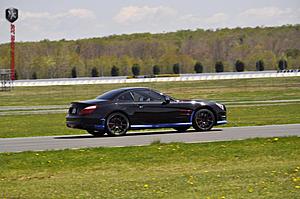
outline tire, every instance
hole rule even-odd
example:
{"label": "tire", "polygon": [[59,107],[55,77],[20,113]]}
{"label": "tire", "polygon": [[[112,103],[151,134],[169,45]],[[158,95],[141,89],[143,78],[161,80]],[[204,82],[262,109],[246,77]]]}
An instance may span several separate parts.
{"label": "tire", "polygon": [[104,135],[106,132],[104,130],[100,131],[96,130],[87,130],[87,132],[96,137],[100,137]]}
{"label": "tire", "polygon": [[125,135],[129,127],[129,122],[128,118],[124,114],[117,112],[115,113],[113,113],[107,117],[106,124],[106,128],[108,135],[113,136],[120,136]]}
{"label": "tire", "polygon": [[207,131],[211,130],[211,129],[214,125],[216,120],[214,115],[213,112],[207,109],[200,109],[194,114],[193,123],[193,128],[197,131]]}
{"label": "tire", "polygon": [[190,126],[187,127],[185,126],[181,127],[178,127],[174,128],[176,131],[180,132],[184,132],[190,128]]}

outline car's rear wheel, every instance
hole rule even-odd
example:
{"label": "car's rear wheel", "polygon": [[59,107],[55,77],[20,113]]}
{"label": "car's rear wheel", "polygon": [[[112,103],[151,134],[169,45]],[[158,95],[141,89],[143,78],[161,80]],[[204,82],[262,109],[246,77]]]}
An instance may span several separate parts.
{"label": "car's rear wheel", "polygon": [[87,130],[87,132],[97,137],[103,136],[106,132],[104,130],[98,131],[100,130]]}
{"label": "car's rear wheel", "polygon": [[124,114],[120,113],[116,112],[118,113],[113,113],[110,115],[108,117],[106,121],[106,129],[108,134],[112,136],[118,136],[125,135],[129,127],[129,121],[127,117]]}
{"label": "car's rear wheel", "polygon": [[190,128],[189,126],[187,127],[179,127],[173,128],[177,131],[180,132],[184,132]]}
{"label": "car's rear wheel", "polygon": [[193,126],[196,131],[207,131],[211,130],[211,129],[215,123],[215,117],[212,111],[211,111],[207,109],[199,109],[194,115],[193,122]]}

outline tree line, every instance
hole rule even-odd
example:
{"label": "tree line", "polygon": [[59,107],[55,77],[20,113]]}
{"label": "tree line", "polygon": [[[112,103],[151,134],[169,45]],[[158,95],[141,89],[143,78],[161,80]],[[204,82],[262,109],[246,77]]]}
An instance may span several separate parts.
{"label": "tree line", "polygon": [[[241,72],[245,71],[245,65],[243,61],[239,60],[238,59],[235,63],[235,71],[237,72]],[[136,77],[140,75],[141,68],[139,64],[133,64],[132,68],[131,69],[133,78],[134,77]],[[288,65],[286,60],[282,59],[278,61],[278,70],[283,70],[287,69]],[[256,62],[256,66],[255,70],[258,71],[264,71],[265,69],[265,65],[263,60],[259,60]],[[203,73],[203,68],[204,68],[201,62],[196,62],[194,66],[194,71],[192,72],[199,73]],[[220,61],[215,63],[215,72],[224,72],[224,64]],[[118,67],[114,65],[111,69],[111,76],[120,76],[120,71]],[[178,63],[177,63],[173,65],[173,71],[171,71],[175,74],[180,74],[181,68],[180,64]],[[99,77],[99,72],[97,68],[93,67],[91,70],[90,77]],[[152,74],[155,75],[159,75],[160,73],[160,68],[157,64],[152,67]],[[77,68],[73,67],[71,73],[71,77],[75,79],[78,75],[77,74]],[[36,79],[36,75],[35,72],[32,78],[32,79]]]}
{"label": "tree line", "polygon": [[[300,25],[285,25],[287,26],[275,27],[237,28],[232,29],[206,30],[199,29],[194,31],[190,30],[183,30],[175,32],[156,34],[145,33],[125,35],[115,35],[99,38],[93,38],[70,41],[64,40],[54,41],[50,41],[46,39],[38,42],[20,42],[16,43],[16,68],[18,79],[43,78],[78,77],[89,76],[93,77],[102,76],[117,76],[121,75],[130,76],[173,73],[175,74],[184,73],[220,72],[235,71],[239,72],[244,71],[252,71],[273,70],[291,68],[296,69],[300,69]],[[10,48],[9,44],[0,44],[0,68],[9,68],[10,62]]]}

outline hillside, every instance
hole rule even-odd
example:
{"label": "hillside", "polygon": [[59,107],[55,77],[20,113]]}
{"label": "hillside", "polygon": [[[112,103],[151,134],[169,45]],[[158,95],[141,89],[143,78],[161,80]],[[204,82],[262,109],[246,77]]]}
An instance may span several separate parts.
{"label": "hillside", "polygon": [[[140,74],[152,74],[152,69],[154,65],[158,65],[160,69],[160,73],[173,73],[173,64],[179,63],[181,73],[189,73],[194,72],[194,66],[197,61],[202,63],[203,67],[203,72],[215,72],[215,64],[218,60],[223,62],[225,71],[235,71],[234,63],[238,60],[245,62],[245,70],[256,70],[255,64],[259,60],[263,60],[265,65],[265,70],[273,69],[277,69],[279,59],[287,60],[289,68],[300,68],[300,25],[286,25],[288,26],[274,27],[240,28],[230,29],[221,29],[216,31],[199,29],[194,31],[186,30],[168,33],[154,34],[146,33],[126,35],[116,35],[100,38],[94,38],[71,41],[62,40],[58,41],[53,41],[45,40],[38,42],[20,42],[16,43],[16,68],[19,79],[24,78],[32,78],[35,72],[38,78],[70,77],[72,68],[76,67],[77,76],[91,76],[92,67],[95,67],[97,71],[93,74],[101,76],[106,76],[110,75],[112,66],[117,66],[120,70],[118,75],[132,75],[131,68],[133,64],[139,64],[141,70]],[[0,47],[0,68],[9,68],[10,58],[9,44],[2,44]]]}

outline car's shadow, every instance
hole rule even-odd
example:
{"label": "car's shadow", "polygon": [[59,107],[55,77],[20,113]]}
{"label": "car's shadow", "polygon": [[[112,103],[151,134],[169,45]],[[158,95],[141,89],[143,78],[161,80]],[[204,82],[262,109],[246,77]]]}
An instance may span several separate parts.
{"label": "car's shadow", "polygon": [[[197,132],[194,130],[189,130],[185,132],[171,131],[173,130],[167,131],[156,131],[150,132],[152,131],[142,132],[129,132],[125,135],[120,137],[137,136],[149,136],[154,135],[171,134],[176,134],[193,133],[206,133],[222,131],[222,129],[213,129],[213,130],[202,132]],[[56,139],[77,139],[94,138],[116,138],[118,137],[110,136],[106,135],[97,137],[92,135],[84,134],[85,135],[80,135],[62,136],[57,136],[53,138]]]}

